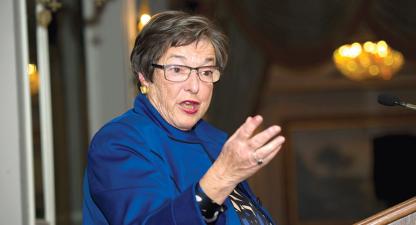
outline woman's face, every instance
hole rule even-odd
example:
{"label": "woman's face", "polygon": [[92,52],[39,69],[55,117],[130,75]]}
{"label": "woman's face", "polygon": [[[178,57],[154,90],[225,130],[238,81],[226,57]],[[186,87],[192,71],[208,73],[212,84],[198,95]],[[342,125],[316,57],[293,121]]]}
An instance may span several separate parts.
{"label": "woman's face", "polygon": [[[213,87],[213,83],[208,83],[200,80],[194,69],[187,80],[180,82],[173,82],[165,79],[163,69],[155,68],[154,71],[153,82],[146,81],[141,73],[139,76],[141,84],[147,86],[149,90],[147,95],[150,101],[166,121],[173,126],[181,130],[189,130],[201,119],[208,109],[212,97]],[[201,40],[197,43],[195,42],[185,46],[174,47],[170,47],[157,63],[161,65],[175,64],[178,65],[184,65],[192,67],[211,66],[215,65],[215,53],[212,44],[206,40]]]}

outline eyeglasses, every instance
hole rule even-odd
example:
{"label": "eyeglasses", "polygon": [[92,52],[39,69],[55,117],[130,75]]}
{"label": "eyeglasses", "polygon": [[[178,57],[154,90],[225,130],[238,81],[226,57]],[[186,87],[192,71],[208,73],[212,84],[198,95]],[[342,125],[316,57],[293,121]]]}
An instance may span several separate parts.
{"label": "eyeglasses", "polygon": [[156,68],[163,69],[164,71],[164,75],[165,79],[174,82],[180,82],[184,81],[188,79],[193,69],[194,70],[195,70],[200,80],[206,82],[210,83],[214,83],[218,81],[220,79],[221,71],[220,73],[220,68],[216,66],[207,66],[197,67],[195,68],[183,65],[170,65],[172,64],[167,65],[151,64],[152,66]]}

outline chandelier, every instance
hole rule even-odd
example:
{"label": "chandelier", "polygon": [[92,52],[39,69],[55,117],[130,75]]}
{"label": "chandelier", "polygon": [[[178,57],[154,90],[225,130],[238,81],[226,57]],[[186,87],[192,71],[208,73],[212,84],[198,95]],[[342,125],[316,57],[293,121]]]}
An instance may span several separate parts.
{"label": "chandelier", "polygon": [[380,78],[384,80],[390,80],[394,74],[400,69],[404,62],[404,58],[401,53],[390,48],[385,41],[379,41],[376,43],[368,41],[363,44],[357,42],[344,45],[335,50],[333,54],[333,60],[338,70],[347,77],[353,80],[363,80],[376,78]]}

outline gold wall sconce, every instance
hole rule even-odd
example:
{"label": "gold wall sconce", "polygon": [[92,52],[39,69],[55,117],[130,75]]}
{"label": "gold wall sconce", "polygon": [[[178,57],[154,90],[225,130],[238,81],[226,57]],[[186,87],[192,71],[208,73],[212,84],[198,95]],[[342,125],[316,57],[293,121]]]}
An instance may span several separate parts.
{"label": "gold wall sconce", "polygon": [[28,67],[28,72],[30,87],[30,91],[31,95],[35,95],[38,93],[39,89],[39,74],[37,70],[37,66],[34,64],[29,64]]}

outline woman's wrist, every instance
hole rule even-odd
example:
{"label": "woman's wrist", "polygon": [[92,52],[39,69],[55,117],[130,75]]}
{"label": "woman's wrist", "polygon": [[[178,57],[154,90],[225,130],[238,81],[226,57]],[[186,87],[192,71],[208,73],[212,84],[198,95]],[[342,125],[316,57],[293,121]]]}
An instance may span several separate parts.
{"label": "woman's wrist", "polygon": [[202,189],[206,195],[216,203],[221,205],[229,195],[234,189],[236,185],[236,184],[233,183],[224,179],[221,173],[217,172],[213,166],[207,171],[207,173],[200,179],[199,184]]}

